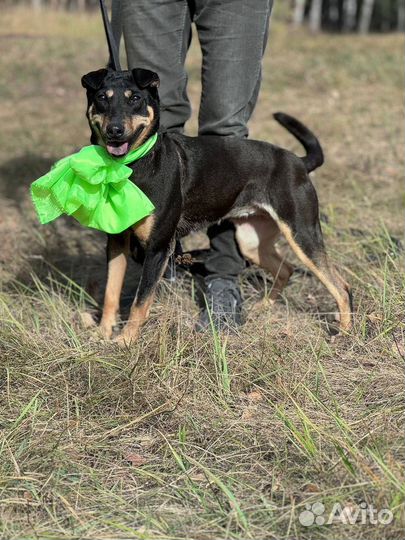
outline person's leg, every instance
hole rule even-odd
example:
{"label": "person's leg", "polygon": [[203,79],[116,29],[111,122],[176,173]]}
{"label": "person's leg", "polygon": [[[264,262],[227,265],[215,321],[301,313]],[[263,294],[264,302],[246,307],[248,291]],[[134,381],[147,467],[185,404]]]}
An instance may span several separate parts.
{"label": "person's leg", "polygon": [[199,135],[209,134],[246,137],[248,133],[247,123],[255,106],[260,86],[261,77],[262,59],[267,42],[269,21],[273,0],[225,0],[221,2],[214,0],[197,0],[195,19],[203,55],[202,74],[202,96],[199,117]]}
{"label": "person's leg", "polygon": [[191,110],[186,91],[187,77],[184,67],[185,58],[191,37],[191,19],[189,6],[187,0],[120,0],[121,8],[113,11],[113,24],[116,35],[118,31],[114,15],[119,13],[122,23],[122,27],[128,62],[128,68],[143,67],[157,72],[161,82],[159,92],[161,103],[161,131],[171,131],[182,132],[185,123],[191,115]]}
{"label": "person's leg", "polygon": [[205,269],[210,277],[225,277],[235,279],[245,269],[246,264],[240,252],[237,244],[235,240],[235,227],[230,221],[223,221],[218,224],[213,225],[209,227],[207,232],[210,242],[210,250],[205,261]]}
{"label": "person's leg", "polygon": [[[199,117],[199,135],[212,135],[248,137],[247,123],[255,107],[260,87],[262,58],[267,41],[269,20],[272,6],[272,0],[226,0],[219,2],[212,0],[196,0],[196,9],[195,20],[203,54],[202,75],[202,96]],[[206,294],[209,306],[218,312],[218,318],[214,312],[215,319],[223,319],[223,312],[231,306],[233,310],[226,319],[237,323],[241,321],[241,296],[236,279],[245,267],[245,261],[239,251],[235,238],[234,226],[227,221],[209,228],[210,250],[205,261],[205,269],[208,274],[205,278]],[[206,325],[209,318],[207,311],[203,309],[200,318],[200,327]],[[224,306],[222,312],[217,298],[210,297],[218,294]],[[226,292],[221,294],[221,288]]]}

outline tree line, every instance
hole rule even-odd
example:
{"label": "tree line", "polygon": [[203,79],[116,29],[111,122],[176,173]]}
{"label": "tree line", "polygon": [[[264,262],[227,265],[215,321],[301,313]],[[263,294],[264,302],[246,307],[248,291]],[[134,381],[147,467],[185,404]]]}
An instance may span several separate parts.
{"label": "tree line", "polygon": [[[292,24],[296,26],[307,25],[312,31],[349,32],[369,33],[374,32],[405,31],[405,0],[289,0],[288,16]],[[49,7],[55,9],[76,10],[80,11],[97,9],[99,4],[98,0],[0,0],[0,4],[7,5],[28,5],[37,10]],[[287,0],[274,0],[280,2],[287,2]],[[115,0],[109,0],[108,4]]]}
{"label": "tree line", "polygon": [[292,5],[292,22],[297,26],[307,24],[312,31],[354,32],[365,33],[372,32],[405,31],[405,0],[293,0]]}

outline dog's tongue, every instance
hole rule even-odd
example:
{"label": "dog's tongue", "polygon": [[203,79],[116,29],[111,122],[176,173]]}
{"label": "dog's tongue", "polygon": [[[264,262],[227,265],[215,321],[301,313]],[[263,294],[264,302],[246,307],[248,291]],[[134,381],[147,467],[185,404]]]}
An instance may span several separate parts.
{"label": "dog's tongue", "polygon": [[128,142],[126,142],[121,145],[117,146],[107,145],[107,150],[111,155],[116,156],[121,156],[125,155],[128,151]]}

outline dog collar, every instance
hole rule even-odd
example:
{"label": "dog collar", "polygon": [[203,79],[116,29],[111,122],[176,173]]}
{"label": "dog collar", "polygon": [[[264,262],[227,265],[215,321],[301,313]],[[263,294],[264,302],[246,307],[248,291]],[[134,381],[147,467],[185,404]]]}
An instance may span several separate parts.
{"label": "dog collar", "polygon": [[158,135],[154,134],[142,145],[121,158],[112,158],[104,147],[96,145],[85,146],[78,152],[66,157],[55,163],[51,170],[31,184],[31,196],[41,224],[49,223],[63,214],[71,215],[83,225],[113,234],[118,234],[154,212],[154,205],[149,199],[129,178],[133,171],[127,165],[147,155],[156,143]]}

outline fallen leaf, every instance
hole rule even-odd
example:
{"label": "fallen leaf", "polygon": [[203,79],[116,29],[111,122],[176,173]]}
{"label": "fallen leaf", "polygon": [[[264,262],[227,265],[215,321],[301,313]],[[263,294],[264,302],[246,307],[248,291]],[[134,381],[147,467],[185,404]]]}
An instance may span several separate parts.
{"label": "fallen leaf", "polygon": [[138,467],[145,465],[148,461],[145,457],[140,454],[134,453],[129,453],[124,456],[124,457],[126,461],[130,462],[133,466]]}
{"label": "fallen leaf", "polygon": [[303,491],[307,493],[316,493],[320,492],[320,487],[313,483],[308,483],[303,486]]}
{"label": "fallen leaf", "polygon": [[259,402],[263,400],[263,393],[258,390],[254,390],[252,391],[247,393],[247,399],[252,402]]}

